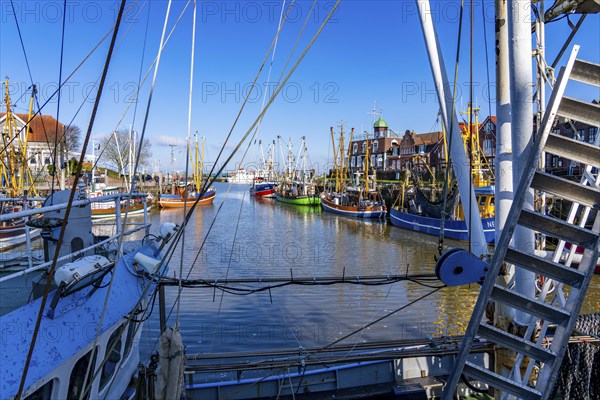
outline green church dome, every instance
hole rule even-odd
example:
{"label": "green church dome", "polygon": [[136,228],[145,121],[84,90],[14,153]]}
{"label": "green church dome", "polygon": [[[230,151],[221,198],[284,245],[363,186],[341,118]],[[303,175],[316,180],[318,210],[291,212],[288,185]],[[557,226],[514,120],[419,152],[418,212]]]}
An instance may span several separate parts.
{"label": "green church dome", "polygon": [[374,128],[383,128],[387,129],[388,127],[388,125],[386,121],[380,116],[378,120],[374,123]]}

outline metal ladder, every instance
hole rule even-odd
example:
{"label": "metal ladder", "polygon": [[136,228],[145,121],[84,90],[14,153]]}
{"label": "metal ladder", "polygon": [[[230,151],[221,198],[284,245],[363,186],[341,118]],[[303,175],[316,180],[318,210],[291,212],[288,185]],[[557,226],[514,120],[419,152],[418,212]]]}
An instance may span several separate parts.
{"label": "metal ladder", "polygon": [[[580,46],[575,46],[567,64],[560,72],[539,130],[540,134],[529,155],[527,165],[518,187],[503,231],[501,235],[466,332],[453,370],[448,379],[442,398],[448,400],[452,399],[462,374],[483,382],[505,393],[526,399],[547,399],[551,395],[570,336],[593,274],[599,254],[600,234],[600,190],[591,172],[593,167],[600,168],[600,147],[593,145],[550,133],[556,117],[561,116],[596,126],[600,126],[600,106],[563,96],[567,83],[569,79],[600,87],[600,65],[575,59]],[[560,263],[554,258],[550,260],[521,251],[510,245],[513,234],[517,225],[536,231],[583,248],[584,252],[579,267],[575,269]],[[525,338],[481,322],[488,301],[501,302],[509,307],[531,315],[532,322],[547,327],[549,321],[557,325],[551,346],[547,348],[539,342],[529,340],[533,329],[528,329]],[[530,298],[495,283],[504,261],[558,282],[556,299],[563,296],[558,293],[564,284],[570,287],[569,296],[562,299],[560,308],[543,298]],[[531,359],[526,375],[527,379],[521,379],[518,365],[509,377],[502,376],[472,363],[467,360],[473,343],[477,337],[484,338],[500,347],[517,352],[518,363],[526,356]],[[531,189],[572,201],[576,210],[579,205],[588,210],[595,210],[596,214],[591,230],[585,228],[585,221],[574,224],[574,215],[565,221],[536,212],[523,209],[526,194]],[[535,169],[544,151],[587,165],[582,183],[574,182]],[[532,365],[537,361],[541,366],[535,387],[528,386],[527,381]]]}

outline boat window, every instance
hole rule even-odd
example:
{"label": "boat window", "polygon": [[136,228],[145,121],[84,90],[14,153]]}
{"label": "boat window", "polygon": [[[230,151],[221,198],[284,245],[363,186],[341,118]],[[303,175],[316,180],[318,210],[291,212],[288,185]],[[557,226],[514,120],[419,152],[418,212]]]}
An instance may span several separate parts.
{"label": "boat window", "polygon": [[54,380],[50,380],[50,381],[46,383],[28,396],[23,399],[27,400],[48,400],[52,399],[53,390],[54,384]]}
{"label": "boat window", "polygon": [[129,356],[129,354],[131,351],[133,344],[136,331],[136,325],[129,323],[127,329],[127,333],[124,350],[123,354],[125,359]]}
{"label": "boat window", "polygon": [[481,196],[479,204],[481,205],[485,205],[487,198],[487,196]]}
{"label": "boat window", "polygon": [[112,378],[121,359],[122,337],[123,329],[121,324],[111,335],[107,344],[105,358],[106,359],[100,379],[100,389],[101,391],[110,380]]}
{"label": "boat window", "polygon": [[[77,237],[71,240],[71,253],[74,253],[83,249],[84,248],[84,244],[83,239],[79,238],[81,237]],[[83,257],[83,254],[80,254],[77,256],[72,257],[72,261],[74,261],[78,259]]]}
{"label": "boat window", "polygon": [[[86,386],[90,386],[90,381],[94,373],[97,351],[94,349],[92,362],[86,380],[85,377],[86,371],[88,371],[88,365],[92,356],[92,351],[90,351],[78,360],[74,366],[71,373],[67,395],[67,400],[79,400],[84,390],[84,381],[87,381]],[[82,398],[86,400],[90,398],[90,392],[88,389],[88,394]]]}

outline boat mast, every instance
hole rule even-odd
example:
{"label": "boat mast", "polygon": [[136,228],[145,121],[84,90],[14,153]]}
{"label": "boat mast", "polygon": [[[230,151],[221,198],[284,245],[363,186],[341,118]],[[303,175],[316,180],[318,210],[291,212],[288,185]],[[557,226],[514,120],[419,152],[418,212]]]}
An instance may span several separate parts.
{"label": "boat mast", "polygon": [[[514,198],[513,187],[511,120],[510,110],[511,106],[509,68],[509,45],[508,12],[506,0],[495,0],[496,52],[496,148],[495,171],[495,242],[498,243],[506,222]],[[495,306],[497,310],[494,314],[494,326],[508,329],[508,324],[514,320],[514,314],[513,309],[498,301]],[[514,266],[509,264],[507,272],[497,283],[504,287],[508,287],[514,278]],[[508,376],[509,372],[504,365],[504,359],[498,354],[496,360],[496,371],[503,375]]]}
{"label": "boat mast", "polygon": [[200,160],[198,167],[198,180],[199,184],[198,186],[198,190],[200,190],[202,181],[203,179],[203,171],[204,155],[205,147],[206,137],[202,137],[201,151],[201,155]]}
{"label": "boat mast", "polygon": [[8,197],[15,197],[19,196],[16,178],[16,155],[14,149],[15,144],[13,143],[14,127],[14,117],[12,112],[8,79],[5,80],[5,106],[6,108],[5,121],[1,131],[3,142],[4,153],[2,163],[2,174],[1,178],[3,187],[6,188]]}
{"label": "boat mast", "polygon": [[[531,72],[531,0],[511,0],[507,3],[511,12],[508,14],[509,30],[511,35],[509,53],[511,113],[512,163],[513,170],[522,171],[532,167],[524,164],[532,147],[533,115],[532,111]],[[533,298],[535,289],[535,274],[519,267],[515,272],[515,289],[520,293]],[[534,253],[534,234],[532,230],[517,225],[514,235],[514,244],[519,251]],[[526,195],[523,210],[534,210],[534,195],[531,188]],[[530,318],[530,314],[516,311],[515,322],[519,325],[528,325]],[[513,186],[517,188],[520,178],[520,174],[513,174]]]}
{"label": "boat mast", "polygon": [[471,226],[471,252],[478,256],[487,255],[488,251],[480,215],[473,188],[471,184],[468,158],[462,146],[455,144],[463,142],[453,106],[451,93],[442,56],[433,22],[434,17],[431,12],[429,0],[416,0],[418,9],[431,67],[442,114],[442,119],[454,145],[450,150],[450,155],[453,160],[453,167],[460,191],[467,226]]}
{"label": "boat mast", "polygon": [[[355,128],[351,128],[350,136],[349,138],[348,145],[348,149],[346,154],[346,158],[349,162],[351,155],[351,148],[353,143],[354,129]],[[349,167],[348,164],[345,164],[345,168],[342,172],[342,177],[344,186],[345,188],[348,176]],[[351,175],[350,177],[350,182],[351,180]]]}

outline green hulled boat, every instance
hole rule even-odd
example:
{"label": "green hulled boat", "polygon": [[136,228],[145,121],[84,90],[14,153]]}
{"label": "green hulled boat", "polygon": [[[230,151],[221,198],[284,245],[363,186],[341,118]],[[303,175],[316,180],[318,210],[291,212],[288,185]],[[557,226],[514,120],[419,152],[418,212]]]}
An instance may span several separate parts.
{"label": "green hulled boat", "polygon": [[315,206],[320,205],[321,199],[319,195],[315,193],[311,195],[298,195],[294,196],[293,194],[289,193],[285,193],[276,192],[276,200],[284,203],[296,205]]}
{"label": "green hulled boat", "polygon": [[313,181],[314,175],[314,170],[308,171],[306,167],[307,150],[304,136],[302,139],[297,160],[300,162],[294,162],[291,139],[288,145],[288,154],[284,176],[275,193],[277,201],[293,205],[308,206],[317,206],[321,204],[321,198]]}

